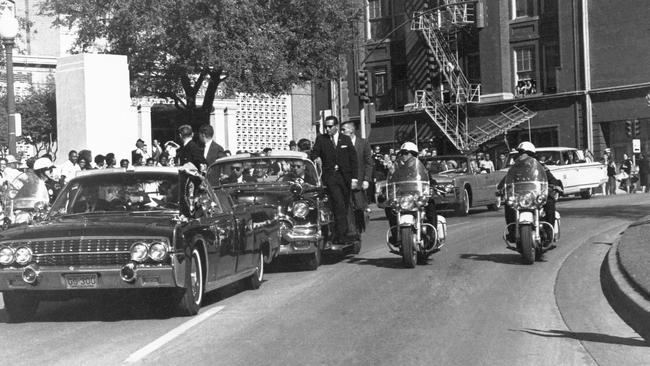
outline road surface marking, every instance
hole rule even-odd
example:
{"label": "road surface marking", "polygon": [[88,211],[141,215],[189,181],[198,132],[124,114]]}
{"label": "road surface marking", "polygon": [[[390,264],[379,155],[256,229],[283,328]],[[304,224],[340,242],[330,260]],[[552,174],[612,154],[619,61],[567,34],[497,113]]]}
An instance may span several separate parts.
{"label": "road surface marking", "polygon": [[224,309],[224,306],[219,306],[210,309],[196,316],[184,323],[183,323],[157,339],[153,341],[144,347],[133,353],[123,362],[125,363],[135,363],[141,361],[142,359],[171,341],[185,332],[194,326],[200,323],[220,311]]}

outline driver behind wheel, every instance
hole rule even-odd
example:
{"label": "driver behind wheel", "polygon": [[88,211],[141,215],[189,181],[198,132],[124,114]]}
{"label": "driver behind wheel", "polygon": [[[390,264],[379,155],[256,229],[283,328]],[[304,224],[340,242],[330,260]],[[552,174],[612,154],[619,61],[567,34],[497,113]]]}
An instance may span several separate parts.
{"label": "driver behind wheel", "polygon": [[[418,164],[418,157],[419,153],[416,145],[411,142],[405,142],[400,148],[398,155],[398,164],[409,167]],[[397,232],[398,226],[397,219],[397,215],[391,207],[385,207],[385,213],[391,229],[391,235],[388,241],[393,245],[398,246],[397,237]],[[432,225],[437,228],[437,214],[435,204],[433,197],[430,197],[425,209],[425,215],[428,222]],[[416,172],[417,172],[417,169],[411,169]]]}

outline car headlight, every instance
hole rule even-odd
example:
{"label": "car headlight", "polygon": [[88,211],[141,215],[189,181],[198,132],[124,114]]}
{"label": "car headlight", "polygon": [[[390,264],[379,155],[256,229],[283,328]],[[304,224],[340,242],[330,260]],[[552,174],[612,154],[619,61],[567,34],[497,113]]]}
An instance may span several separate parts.
{"label": "car headlight", "polygon": [[12,249],[8,247],[4,247],[0,248],[0,265],[9,265],[13,263],[15,259],[14,253],[13,249]]}
{"label": "car headlight", "polygon": [[309,212],[310,208],[309,204],[307,202],[303,201],[298,201],[293,204],[292,211],[294,216],[298,218],[302,219],[306,218]]}
{"label": "car headlight", "polygon": [[161,242],[155,242],[149,247],[148,254],[151,259],[155,261],[162,261],[166,258],[168,251],[167,245]]}
{"label": "car headlight", "polygon": [[16,249],[14,255],[16,264],[24,265],[28,263],[32,260],[33,255],[31,249],[23,246]]}
{"label": "car headlight", "polygon": [[131,260],[137,262],[143,262],[147,259],[148,253],[148,249],[149,249],[145,243],[140,242],[136,242],[131,246],[130,250]]}
{"label": "car headlight", "polygon": [[520,195],[518,201],[519,205],[523,208],[527,208],[531,207],[534,201],[534,195],[530,192]]}
{"label": "car headlight", "polygon": [[415,208],[415,204],[416,198],[414,195],[408,194],[410,195],[406,195],[399,198],[399,207],[403,210],[411,210]]}

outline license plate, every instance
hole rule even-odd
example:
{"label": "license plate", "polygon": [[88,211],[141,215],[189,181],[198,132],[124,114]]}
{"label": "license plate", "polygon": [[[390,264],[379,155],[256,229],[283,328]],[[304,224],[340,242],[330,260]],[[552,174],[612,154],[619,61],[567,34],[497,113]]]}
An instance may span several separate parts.
{"label": "license plate", "polygon": [[71,274],[65,275],[66,286],[68,289],[91,288],[96,288],[97,286],[98,275],[95,273],[91,273],[87,274]]}

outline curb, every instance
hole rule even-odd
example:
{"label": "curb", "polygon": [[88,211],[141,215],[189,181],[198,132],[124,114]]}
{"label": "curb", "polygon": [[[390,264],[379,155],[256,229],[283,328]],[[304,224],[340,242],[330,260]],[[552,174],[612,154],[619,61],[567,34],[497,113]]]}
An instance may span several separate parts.
{"label": "curb", "polygon": [[650,340],[650,303],[643,294],[638,291],[629,280],[619,262],[618,251],[620,240],[620,235],[608,252],[601,267],[601,286],[604,294],[610,304],[617,314],[633,329],[646,340]]}

